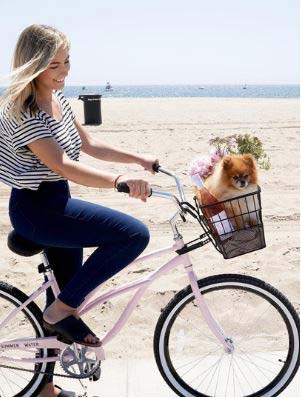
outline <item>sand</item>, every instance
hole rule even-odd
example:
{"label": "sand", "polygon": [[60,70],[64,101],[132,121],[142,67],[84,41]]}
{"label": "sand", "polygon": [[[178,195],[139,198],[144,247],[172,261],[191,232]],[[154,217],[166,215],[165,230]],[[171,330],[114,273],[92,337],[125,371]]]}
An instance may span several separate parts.
{"label": "sand", "polygon": [[[251,275],[269,282],[284,293],[297,309],[299,305],[299,122],[298,114],[299,104],[298,99],[275,99],[149,98],[145,99],[102,99],[103,124],[99,126],[86,126],[87,131],[105,142],[127,150],[143,154],[152,154],[158,157],[162,166],[179,175],[183,182],[188,200],[192,201],[193,191],[187,171],[187,165],[195,155],[207,155],[209,148],[209,139],[217,136],[221,137],[235,133],[248,133],[257,135],[262,141],[267,154],[271,160],[271,170],[260,170],[260,180],[267,247],[263,250],[227,261],[210,245],[190,253],[198,278],[221,273],[239,273]],[[152,356],[152,341],[155,325],[162,309],[176,292],[189,284],[183,268],[178,268],[154,282],[150,287],[120,334],[106,348],[106,358],[140,358]],[[144,221],[151,231],[151,241],[146,252],[172,244],[172,234],[167,220],[173,213],[171,202],[157,198],[150,198],[146,204],[110,190],[89,188],[71,183],[72,196],[127,212]],[[39,256],[23,258],[9,251],[6,245],[6,237],[11,227],[7,212],[10,187],[0,184],[0,221],[1,279],[18,287],[29,294],[43,281],[36,268],[40,260]],[[123,173],[147,179],[158,189],[175,192],[175,181],[163,175],[152,176],[136,165],[124,165],[99,161],[82,154],[81,161],[102,170]],[[172,256],[166,255],[161,258],[127,268],[103,286],[102,291],[145,276]],[[114,322],[127,302],[123,298],[117,298],[93,312],[91,324],[100,335]],[[202,230],[192,219],[178,227],[187,241],[197,237]],[[83,122],[83,103],[72,98],[70,102],[79,120]],[[94,249],[85,249],[86,257]],[[131,298],[130,293],[124,297]]]}

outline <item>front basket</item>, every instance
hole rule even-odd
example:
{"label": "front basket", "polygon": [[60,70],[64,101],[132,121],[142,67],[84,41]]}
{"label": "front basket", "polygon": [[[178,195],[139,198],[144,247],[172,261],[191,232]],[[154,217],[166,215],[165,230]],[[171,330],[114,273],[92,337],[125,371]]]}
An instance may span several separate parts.
{"label": "front basket", "polygon": [[[209,205],[201,205],[195,197],[195,200],[199,215],[199,221],[201,225],[210,238],[216,249],[222,254],[225,259],[228,259],[261,249],[266,247],[262,217],[262,212],[260,192],[262,192],[258,186],[258,191]],[[217,207],[220,211],[216,214]]]}

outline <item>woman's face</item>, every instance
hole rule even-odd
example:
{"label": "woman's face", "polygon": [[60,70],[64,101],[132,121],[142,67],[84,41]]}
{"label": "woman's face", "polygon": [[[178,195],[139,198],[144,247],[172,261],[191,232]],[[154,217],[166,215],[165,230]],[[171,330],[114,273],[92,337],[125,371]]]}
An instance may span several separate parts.
{"label": "woman's face", "polygon": [[38,88],[41,88],[55,90],[59,90],[63,89],[65,83],[65,79],[70,69],[69,54],[69,50],[66,48],[60,48],[51,62],[48,68],[38,76],[35,80],[35,82]]}

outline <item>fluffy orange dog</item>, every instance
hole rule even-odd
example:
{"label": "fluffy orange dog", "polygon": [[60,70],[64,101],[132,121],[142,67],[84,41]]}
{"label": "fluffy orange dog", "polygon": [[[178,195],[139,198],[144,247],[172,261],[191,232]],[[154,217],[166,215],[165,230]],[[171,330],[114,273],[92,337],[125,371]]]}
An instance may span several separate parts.
{"label": "fluffy orange dog", "polygon": [[[232,199],[236,197],[254,192],[258,189],[257,184],[257,168],[256,161],[250,153],[243,155],[238,155],[226,156],[217,164],[213,173],[205,181],[205,186],[214,197],[220,201]],[[224,203],[226,212],[233,226],[239,229],[245,228],[249,226],[258,224],[258,202],[255,196],[248,197]]]}

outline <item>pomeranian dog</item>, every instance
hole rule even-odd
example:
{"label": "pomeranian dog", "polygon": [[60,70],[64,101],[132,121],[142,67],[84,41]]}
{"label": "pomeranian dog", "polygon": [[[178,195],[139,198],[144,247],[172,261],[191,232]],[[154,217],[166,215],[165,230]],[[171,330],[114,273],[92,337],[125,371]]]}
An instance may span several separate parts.
{"label": "pomeranian dog", "polygon": [[[257,167],[256,162],[251,154],[245,154],[243,155],[237,155],[225,156],[216,166],[213,173],[206,178],[204,185],[213,196],[220,201],[232,199],[236,197],[254,192],[258,190],[257,181]],[[227,214],[228,218],[235,229],[241,229],[256,225],[259,223],[258,213],[259,205],[256,195],[252,195],[245,198],[241,198],[237,200],[233,200],[224,203],[225,210]]]}

